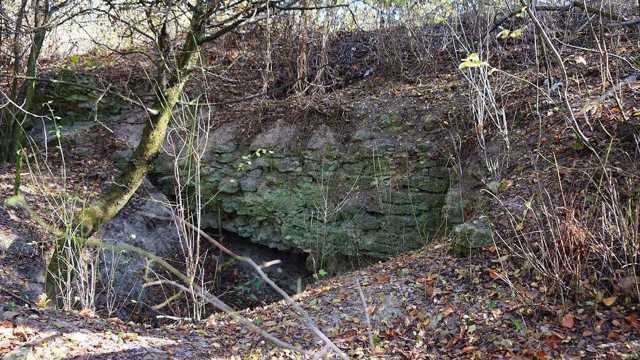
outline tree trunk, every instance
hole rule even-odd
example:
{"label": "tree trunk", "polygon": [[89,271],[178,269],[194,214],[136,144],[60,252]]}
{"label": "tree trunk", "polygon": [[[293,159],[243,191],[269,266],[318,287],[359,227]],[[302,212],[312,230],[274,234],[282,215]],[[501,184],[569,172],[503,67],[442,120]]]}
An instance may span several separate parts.
{"label": "tree trunk", "polygon": [[[26,75],[27,79],[24,84],[25,90],[25,96],[23,108],[24,112],[21,122],[13,121],[12,135],[14,140],[13,149],[15,156],[15,170],[14,193],[18,194],[20,190],[23,153],[24,131],[25,127],[29,126],[30,115],[27,113],[32,111],[35,97],[35,91],[37,84],[36,78],[38,73],[38,69],[37,62],[40,55],[46,34],[47,29],[42,27],[36,30],[28,59]],[[17,116],[13,119],[17,119]]]}
{"label": "tree trunk", "polygon": [[[125,169],[106,191],[99,198],[94,204],[80,212],[76,217],[75,222],[76,236],[58,238],[54,252],[47,267],[46,282],[46,290],[51,299],[57,295],[56,279],[73,277],[73,267],[82,251],[86,240],[97,230],[100,225],[113,218],[126,204],[140,186],[158,154],[164,141],[173,110],[183,91],[185,84],[190,77],[198,56],[199,48],[197,41],[202,35],[207,17],[206,9],[197,7],[192,18],[190,28],[186,38],[176,67],[176,71],[169,80],[167,85],[156,100],[150,112],[150,118],[144,127],[140,142],[134,152]],[[71,248],[72,258],[68,258],[65,250]]]}
{"label": "tree trunk", "polygon": [[[8,106],[2,112],[2,122],[0,122],[0,163],[9,162],[14,160],[15,137],[13,130],[19,110],[12,106]],[[10,91],[10,100],[16,103],[20,103],[17,98],[19,93],[18,89],[19,81],[18,79],[21,66],[21,56],[22,50],[20,44],[21,29],[26,13],[27,0],[22,0],[16,19],[16,23],[14,28],[12,49],[13,63],[12,72],[13,78]]]}
{"label": "tree trunk", "polygon": [[[22,159],[22,150],[24,138],[24,127],[28,126],[35,96],[36,78],[38,71],[38,61],[47,31],[46,23],[49,17],[49,7],[47,2],[41,6],[39,1],[34,2],[34,18],[33,25],[35,29],[27,62],[26,79],[18,90],[19,83],[18,79],[21,65],[20,57],[21,53],[19,33],[23,20],[26,16],[26,1],[23,0],[18,17],[14,39],[14,55],[13,78],[11,92],[11,100],[16,104],[21,104],[20,108],[10,105],[4,113],[5,120],[0,131],[2,137],[0,147],[0,161],[5,162],[15,161],[15,170],[14,193],[18,195],[21,183]],[[25,97],[20,100],[22,93]]]}

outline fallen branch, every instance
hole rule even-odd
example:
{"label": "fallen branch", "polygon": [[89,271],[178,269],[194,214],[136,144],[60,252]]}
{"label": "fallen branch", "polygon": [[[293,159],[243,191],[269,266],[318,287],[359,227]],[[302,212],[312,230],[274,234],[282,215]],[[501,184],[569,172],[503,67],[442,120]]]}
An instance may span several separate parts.
{"label": "fallen branch", "polygon": [[16,300],[28,305],[30,305],[32,309],[36,309],[37,307],[35,303],[26,298],[14,293],[8,289],[4,288],[1,284],[0,286],[0,292],[1,292],[15,299]]}
{"label": "fallen branch", "polygon": [[[197,231],[208,240],[217,246],[224,252],[235,258],[249,263],[260,275],[265,281],[288,300],[305,320],[309,328],[325,342],[326,346],[332,350],[343,359],[348,359],[348,356],[320,331],[304,310],[287,294],[270,279],[254,261],[249,258],[239,256],[229,250],[210,236],[183,219],[179,219],[189,227]],[[197,294],[218,309],[228,314],[234,319],[279,347],[292,350],[308,356],[315,355],[295,345],[282,341],[243,317],[217,297],[211,294],[204,288],[194,285]],[[99,249],[107,249],[115,252],[126,251],[150,260],[186,284],[191,283],[187,276],[160,257],[148,251],[126,243],[108,244],[96,238],[87,238],[83,245]],[[5,201],[7,206],[22,208],[38,223],[58,236],[65,236],[61,232],[50,225],[30,208],[22,196],[13,196]],[[176,282],[167,280],[160,280],[160,282],[144,284],[148,287],[163,282],[171,285],[185,292],[193,291]],[[152,218],[162,218],[154,216]],[[9,295],[13,294],[7,291]],[[0,290],[4,290],[1,286]],[[21,301],[29,302],[21,299]]]}
{"label": "fallen branch", "polygon": [[240,256],[227,248],[204,231],[185,220],[174,215],[171,218],[147,214],[149,218],[179,221],[197,233],[212,244],[228,255],[239,261],[245,262],[251,266],[265,282],[287,301],[305,321],[308,328],[340,357],[348,360],[348,356],[331,341],[317,326],[306,311],[281,288],[270,279],[264,272],[261,267],[248,257]]}
{"label": "fallen branch", "polygon": [[632,20],[624,21],[616,23],[610,23],[604,25],[611,28],[618,27],[628,27],[638,25],[640,25],[640,19],[634,19]]}
{"label": "fallen branch", "polygon": [[[289,349],[307,355],[313,355],[301,348],[283,341],[279,339],[257,326],[252,322],[239,315],[235,311],[214,295],[208,293],[205,289],[195,285],[198,295],[201,296],[208,302],[220,310],[228,314],[234,319],[279,347]],[[86,241],[85,245],[91,247],[102,249],[106,249],[118,252],[123,251],[133,253],[152,261],[185,283],[189,283],[189,279],[181,272],[166,261],[154,254],[145,250],[125,243],[113,244],[108,244],[95,238],[91,238]],[[161,280],[154,283],[147,283],[146,287],[162,283],[166,283],[186,292],[191,292],[188,288],[174,281],[166,280]]]}
{"label": "fallen branch", "polygon": [[296,311],[305,321],[308,328],[338,355],[342,358],[348,359],[348,356],[340,349],[322,332],[304,309],[295,301],[281,288],[270,279],[264,272],[261,267],[248,257],[239,256],[214,239],[204,231],[183,219],[175,217],[178,220],[182,222],[188,227],[197,232],[204,238],[228,255],[240,261],[245,262],[251,266],[265,282],[283,297]]}

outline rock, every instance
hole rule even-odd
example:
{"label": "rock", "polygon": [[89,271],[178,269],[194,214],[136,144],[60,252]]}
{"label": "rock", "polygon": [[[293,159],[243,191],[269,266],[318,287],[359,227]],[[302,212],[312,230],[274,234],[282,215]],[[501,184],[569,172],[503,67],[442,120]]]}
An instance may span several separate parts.
{"label": "rock", "polygon": [[121,170],[124,169],[127,164],[133,153],[133,151],[129,149],[118,151],[117,151],[112,154],[111,158],[112,160],[115,164],[117,168]]}
{"label": "rock", "polygon": [[473,250],[480,249],[493,243],[493,239],[491,227],[485,218],[479,218],[471,221],[460,224],[453,227],[452,249],[457,255],[464,256],[470,255]]}
{"label": "rock", "polygon": [[431,163],[437,162],[437,160],[442,160],[443,156],[441,152],[442,147],[432,141],[427,140],[422,142],[416,146],[416,150],[417,150],[422,161],[427,161]]}
{"label": "rock", "polygon": [[449,179],[433,176],[423,176],[419,177],[414,177],[412,180],[413,186],[418,189],[430,193],[445,193],[449,187]]}
{"label": "rock", "polygon": [[[96,236],[109,244],[126,243],[143,249],[163,258],[175,257],[180,251],[180,237],[171,216],[171,211],[162,205],[168,203],[168,199],[146,181],[138,192],[144,194],[142,198],[133,198],[116,217],[102,226]],[[147,260],[127,252],[116,252],[105,250],[103,254],[102,279],[102,283],[112,285],[115,293],[123,299],[130,297],[140,301],[139,297],[143,295],[142,286],[145,281],[143,277],[145,273]]]}
{"label": "rock", "polygon": [[257,191],[259,185],[262,181],[262,172],[259,168],[254,170],[250,171],[240,180],[240,187],[242,191],[247,192],[253,192]]}
{"label": "rock", "polygon": [[283,150],[291,148],[294,144],[295,138],[298,133],[298,129],[293,125],[286,124],[283,120],[279,120],[272,128],[267,131],[256,136],[250,145],[250,150],[253,151],[260,149],[274,149]]}
{"label": "rock", "polygon": [[364,128],[356,131],[354,135],[353,134],[353,139],[357,141],[364,141],[369,140],[375,138],[375,136],[371,130]]}
{"label": "rock", "polygon": [[384,137],[378,137],[365,141],[363,145],[367,150],[372,151],[377,151],[382,152],[393,153],[396,148],[396,143],[389,135]]}
{"label": "rock", "polygon": [[15,233],[0,229],[0,252],[5,252],[9,250],[11,246],[15,243],[18,237]]}
{"label": "rock", "polygon": [[443,210],[448,225],[452,226],[463,223],[465,219],[465,210],[471,201],[466,197],[468,196],[465,192],[462,184],[458,183],[450,187],[447,192],[445,198],[445,204]]}
{"label": "rock", "polygon": [[12,321],[21,314],[15,311],[5,311],[1,313],[0,314],[0,319],[10,321]]}
{"label": "rock", "polygon": [[0,283],[12,284],[20,293],[24,297],[30,300],[35,300],[42,293],[44,285],[44,280],[43,265],[41,261],[41,255],[37,244],[30,233],[22,231],[14,227],[10,215],[4,208],[0,206],[0,260],[6,271],[0,274]]}
{"label": "rock", "polygon": [[230,122],[222,125],[211,134],[209,136],[210,141],[207,145],[207,150],[206,154],[216,156],[212,153],[229,153],[235,151],[238,147],[236,140],[236,135],[239,125],[237,122]]}
{"label": "rock", "polygon": [[236,193],[239,191],[240,187],[238,180],[234,178],[225,178],[219,183],[218,188],[221,193],[232,194]]}
{"label": "rock", "polygon": [[114,132],[115,137],[125,143],[129,148],[134,149],[138,144],[148,115],[143,110],[138,112],[128,112],[110,122],[110,127]]}
{"label": "rock", "polygon": [[333,130],[326,126],[322,126],[314,131],[309,140],[307,144],[306,148],[310,150],[325,150],[329,148],[336,148],[338,145],[335,134]]}
{"label": "rock", "polygon": [[442,123],[439,117],[434,116],[434,114],[430,113],[426,113],[425,115],[424,113],[422,120],[423,126],[423,130],[428,132],[436,129],[440,127]]}
{"label": "rock", "polygon": [[[420,120],[425,108],[418,113],[407,112],[401,107],[389,111],[378,109],[369,110],[365,107],[362,114],[340,123],[311,121],[293,124],[282,119],[265,124],[264,130],[252,137],[247,137],[232,124],[223,124],[209,135],[210,142],[203,157],[202,197],[208,199],[203,221],[206,226],[224,230],[270,248],[309,254],[319,262],[316,266],[348,267],[364,259],[381,259],[424,246],[443,224],[442,209],[450,182],[450,171],[440,150],[447,137],[424,134]],[[174,173],[163,168],[156,180]],[[352,120],[358,120],[355,128]]]}
{"label": "rock", "polygon": [[294,172],[298,172],[302,170],[300,166],[301,164],[299,160],[294,158],[287,157],[276,162],[275,166],[278,171],[282,173]]}

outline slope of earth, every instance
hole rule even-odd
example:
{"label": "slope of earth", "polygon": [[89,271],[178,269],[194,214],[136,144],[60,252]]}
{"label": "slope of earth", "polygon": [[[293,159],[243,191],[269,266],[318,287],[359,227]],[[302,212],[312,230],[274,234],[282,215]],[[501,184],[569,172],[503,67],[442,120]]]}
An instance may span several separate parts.
{"label": "slope of earth", "polygon": [[[352,358],[409,359],[632,359],[640,355],[640,311],[634,302],[610,296],[604,301],[567,299],[562,306],[540,279],[525,270],[521,276],[519,263],[511,273],[504,270],[505,257],[493,245],[483,248],[469,258],[451,257],[446,243],[434,243],[419,251],[399,256],[359,271],[318,282],[296,297],[324,333]],[[278,349],[225,314],[215,314],[203,323],[177,323],[156,328],[114,319],[100,319],[85,311],[76,313],[36,310],[21,284],[30,276],[28,271],[18,271],[26,259],[1,249],[0,280],[0,352],[4,359],[154,359],[305,358],[297,353]],[[544,118],[516,117],[510,135],[512,154],[501,169],[505,189],[499,195],[506,200],[529,199],[538,185],[559,196],[564,193],[553,189],[561,185],[568,193],[586,189],[572,173],[589,167],[593,161],[566,127],[560,102],[549,102]],[[311,351],[320,351],[323,345],[304,325],[303,320],[284,301],[238,313],[278,338]],[[69,159],[83,165],[84,172],[74,172],[69,185],[88,198],[113,175],[112,163],[108,160],[87,165],[88,155],[75,149],[77,153]],[[23,227],[11,225],[25,222],[20,213],[5,212],[0,208],[0,237],[28,239],[22,243],[30,243],[27,236],[21,236]],[[414,89],[425,102],[453,93],[456,89],[409,87],[403,97]],[[514,108],[527,109],[526,102],[533,98],[524,83],[513,90]],[[1,200],[10,193],[11,171],[2,172]],[[594,128],[588,134],[595,145],[607,144],[605,132]],[[603,104],[602,119],[621,111],[610,104]],[[542,168],[535,167],[537,156],[559,160]],[[582,108],[582,94],[575,94],[570,100],[576,111]],[[105,144],[102,159],[107,159],[115,147]],[[501,208],[495,206],[487,210],[499,221]],[[462,145],[475,141],[473,132],[460,133],[469,137]],[[626,93],[637,98],[637,88],[625,87]],[[571,74],[582,71],[581,64],[572,64]],[[610,120],[613,132],[619,134],[618,124]],[[498,230],[511,226],[495,221]],[[535,144],[542,144],[540,151],[530,151]],[[479,206],[470,210],[482,213],[485,209]],[[555,179],[560,176],[566,181],[559,185]],[[631,163],[620,155],[621,164]],[[636,125],[638,117],[634,115],[631,123]],[[453,87],[455,82],[441,79]],[[36,250],[33,259],[40,259]]]}
{"label": "slope of earth", "polygon": [[[631,358],[640,352],[639,322],[635,308],[612,305],[578,304],[559,307],[545,304],[544,296],[534,284],[519,284],[516,278],[510,287],[495,274],[492,247],[475,257],[460,259],[447,254],[445,245],[433,244],[418,252],[404,255],[361,271],[323,281],[295,298],[330,338],[352,358],[409,359],[610,359]],[[0,313],[0,351],[6,359],[224,359],[305,358],[290,351],[277,349],[224,314],[212,315],[205,324],[177,324],[156,329],[112,319],[93,318],[87,313],[68,313],[29,309],[16,305]],[[286,303],[279,302],[239,313],[279,338],[306,349],[318,351],[323,347]],[[514,293],[526,294],[525,301],[515,301]],[[2,292],[0,299],[6,305],[12,299]]]}

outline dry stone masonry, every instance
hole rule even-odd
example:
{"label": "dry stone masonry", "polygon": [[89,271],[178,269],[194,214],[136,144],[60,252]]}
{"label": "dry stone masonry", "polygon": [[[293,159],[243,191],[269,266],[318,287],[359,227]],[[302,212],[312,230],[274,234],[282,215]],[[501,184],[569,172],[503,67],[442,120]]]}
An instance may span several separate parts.
{"label": "dry stone masonry", "polygon": [[[438,141],[444,141],[443,136],[433,129],[434,116],[418,112],[408,117],[392,112],[356,117],[358,123],[339,129],[323,124],[306,128],[280,119],[250,138],[243,136],[240,122],[223,124],[210,134],[208,147],[201,170],[206,207],[205,224],[211,228],[221,229],[249,239],[253,242],[281,250],[301,250],[308,254],[307,264],[310,268],[336,271],[361,259],[381,259],[423,246],[443,227],[443,208],[450,181],[446,158],[439,153]],[[159,176],[162,188],[171,189],[172,176]],[[158,164],[159,173],[171,174],[164,161]]]}

